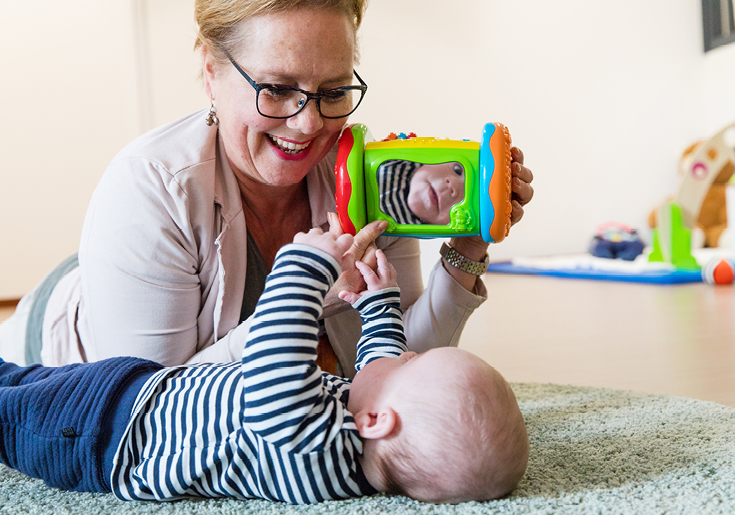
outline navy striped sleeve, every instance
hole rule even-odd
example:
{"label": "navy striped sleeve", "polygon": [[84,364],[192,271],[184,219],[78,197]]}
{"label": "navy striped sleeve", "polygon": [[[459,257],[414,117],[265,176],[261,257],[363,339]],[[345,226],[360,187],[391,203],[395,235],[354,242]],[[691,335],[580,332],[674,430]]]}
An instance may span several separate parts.
{"label": "navy striped sleeve", "polygon": [[341,272],[339,264],[329,255],[311,246],[292,244],[284,247],[277,254],[272,271],[266,279],[266,286],[254,312],[242,360],[242,372],[245,400],[242,420],[255,434],[285,451],[310,452],[324,445],[340,430],[346,411],[346,407],[328,392],[322,380],[322,374],[315,361],[319,327],[317,321],[321,314],[324,297]]}
{"label": "navy striped sleeve", "polygon": [[352,306],[359,311],[362,321],[362,335],[357,346],[357,355],[355,367],[358,372],[366,365],[375,359],[382,357],[397,357],[407,350],[406,340],[404,332],[402,313],[400,306],[400,290],[397,286],[365,294]]}

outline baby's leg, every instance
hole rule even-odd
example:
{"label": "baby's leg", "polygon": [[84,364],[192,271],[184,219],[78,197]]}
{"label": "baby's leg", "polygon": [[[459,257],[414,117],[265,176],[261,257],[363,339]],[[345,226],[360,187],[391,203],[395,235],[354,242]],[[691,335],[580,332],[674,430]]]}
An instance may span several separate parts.
{"label": "baby's leg", "polygon": [[0,462],[29,476],[42,479],[50,486],[75,491],[110,492],[108,481],[101,472],[105,468],[101,462],[100,429],[114,403],[118,389],[126,385],[131,374],[138,375],[141,370],[160,369],[160,365],[134,358],[117,358],[95,363],[69,365],[57,368],[36,365],[22,367],[0,360]]}

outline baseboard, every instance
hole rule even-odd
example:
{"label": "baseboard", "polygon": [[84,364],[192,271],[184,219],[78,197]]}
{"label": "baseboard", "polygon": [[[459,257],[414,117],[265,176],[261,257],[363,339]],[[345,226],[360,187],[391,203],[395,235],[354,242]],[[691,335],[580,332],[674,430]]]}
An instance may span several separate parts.
{"label": "baseboard", "polygon": [[18,298],[14,299],[0,299],[0,308],[15,308],[19,302],[21,298]]}

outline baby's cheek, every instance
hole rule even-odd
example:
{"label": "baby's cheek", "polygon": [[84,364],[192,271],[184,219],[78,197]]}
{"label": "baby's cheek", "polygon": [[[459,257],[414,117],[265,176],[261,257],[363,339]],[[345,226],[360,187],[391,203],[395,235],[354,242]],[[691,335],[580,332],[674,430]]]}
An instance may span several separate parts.
{"label": "baby's cheek", "polygon": [[431,206],[431,202],[428,195],[422,195],[413,188],[409,193],[407,200],[408,207],[414,214],[420,218],[424,218]]}
{"label": "baby's cheek", "polygon": [[410,192],[407,199],[408,208],[417,215],[417,209],[419,212],[422,208],[420,203],[420,199],[417,199],[417,195],[412,192]]}

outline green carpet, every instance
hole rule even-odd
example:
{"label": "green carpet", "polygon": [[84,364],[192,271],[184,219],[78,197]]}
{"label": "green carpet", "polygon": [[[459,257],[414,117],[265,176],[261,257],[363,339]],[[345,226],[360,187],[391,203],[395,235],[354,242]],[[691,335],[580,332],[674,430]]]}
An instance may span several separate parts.
{"label": "green carpet", "polygon": [[179,514],[345,514],[553,514],[735,514],[735,410],[718,404],[668,396],[658,396],[615,390],[523,383],[513,385],[526,420],[531,441],[531,453],[527,474],[511,497],[491,502],[441,506],[418,503],[402,497],[379,496],[325,503],[313,506],[292,506],[261,501],[193,500],[165,503],[117,501],[112,495],[66,493],[46,487],[41,481],[28,479],[0,465],[0,513],[109,514],[146,513]]}

